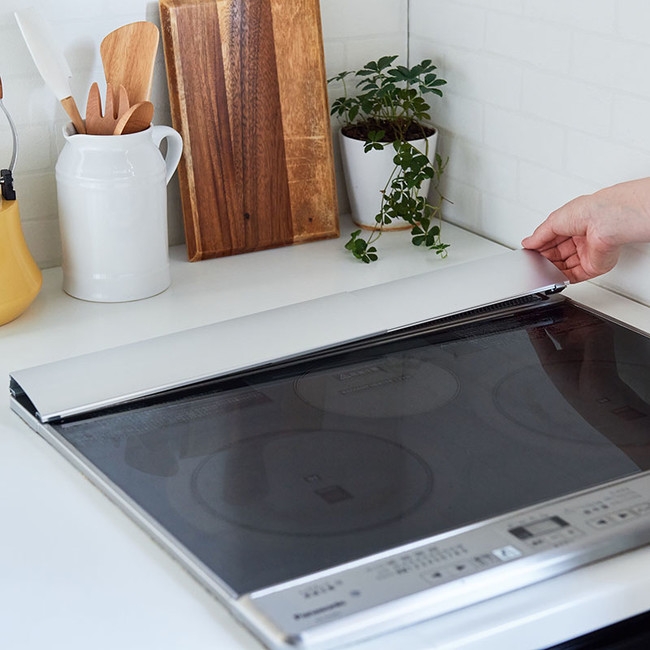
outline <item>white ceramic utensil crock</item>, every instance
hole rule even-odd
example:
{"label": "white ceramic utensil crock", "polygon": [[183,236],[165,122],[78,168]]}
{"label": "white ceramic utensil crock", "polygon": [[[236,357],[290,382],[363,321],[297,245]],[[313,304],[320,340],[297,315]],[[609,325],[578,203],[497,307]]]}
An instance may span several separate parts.
{"label": "white ceramic utensil crock", "polygon": [[[136,133],[116,136],[78,134],[70,123],[64,130],[66,142],[56,163],[56,179],[63,258],[63,290],[71,296],[89,301],[116,302],[135,300],[153,296],[165,290],[171,283],[169,266],[166,187],[178,164],[182,151],[182,138],[172,127],[157,125]],[[168,142],[165,156],[159,148],[164,139]]]}

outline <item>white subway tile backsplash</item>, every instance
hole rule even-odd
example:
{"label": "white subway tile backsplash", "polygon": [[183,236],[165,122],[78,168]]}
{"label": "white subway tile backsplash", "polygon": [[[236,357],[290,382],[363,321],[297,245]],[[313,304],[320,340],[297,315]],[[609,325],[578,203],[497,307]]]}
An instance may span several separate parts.
{"label": "white subway tile backsplash", "polygon": [[53,148],[51,142],[49,125],[41,124],[42,125],[28,126],[26,125],[21,128],[21,137],[19,143],[18,157],[16,167],[17,174],[26,170],[39,172],[51,170],[56,162],[56,153]]}
{"label": "white subway tile backsplash", "polygon": [[552,168],[563,158],[565,135],[562,128],[547,121],[512,111],[508,111],[492,106],[485,106],[485,144],[489,147],[516,158],[540,163]]}
{"label": "white subway tile backsplash", "polygon": [[496,4],[494,0],[459,0],[460,3],[476,7],[481,7],[502,12],[517,14],[521,14],[524,12],[525,0],[499,0]]}
{"label": "white subway tile backsplash", "polygon": [[463,89],[468,97],[475,99],[481,98],[485,103],[509,109],[519,107],[521,103],[522,80],[523,74],[520,66],[516,63],[486,54],[472,54],[473,60],[468,67]]}
{"label": "white subway tile backsplash", "polygon": [[490,12],[487,19],[485,50],[521,63],[528,64],[540,69],[560,73],[568,70],[571,50],[572,34],[570,28],[557,24],[513,15]]}
{"label": "white subway tile backsplash", "polygon": [[567,128],[588,132],[596,135],[607,136],[610,132],[614,91],[605,89],[594,84],[585,83],[575,78],[570,78],[535,70],[526,70],[523,79],[522,108],[524,112]]}
{"label": "white subway tile backsplash", "polygon": [[[650,29],[650,4],[645,0],[532,0],[504,2],[488,0],[411,0],[413,22],[410,51],[439,50],[450,86],[439,119],[445,130],[445,150],[451,155],[445,187],[455,204],[446,210],[447,218],[507,245],[518,246],[520,238],[532,230],[547,214],[575,196],[627,179],[650,175]],[[650,305],[650,285],[637,279],[650,273],[650,246],[639,246],[625,252],[622,265],[599,281]],[[444,34],[440,24],[429,29],[423,23],[435,20],[439,9],[450,29],[460,30],[449,16],[467,14],[470,31],[483,19],[485,26],[484,45],[470,46],[463,34]]]}
{"label": "white subway tile backsplash", "polygon": [[645,0],[626,0],[617,3],[617,20],[616,25],[619,35],[623,38],[639,41],[645,43],[650,42],[650,35],[649,31],[650,19],[650,4]]}
{"label": "white subway tile backsplash", "polygon": [[564,27],[568,26],[583,31],[590,31],[602,33],[613,33],[616,29],[617,6],[628,4],[628,0],[621,2],[614,0],[525,0],[525,13],[529,18],[546,21]]}
{"label": "white subway tile backsplash", "polygon": [[411,2],[410,36],[425,38],[436,44],[443,44],[461,48],[474,49],[479,49],[483,47],[485,35],[485,11],[457,2],[451,2],[447,0],[428,0],[424,2]]}
{"label": "white subway tile backsplash", "polygon": [[523,70],[519,64],[494,55],[457,48],[418,38],[412,38],[410,44],[411,62],[429,57],[439,66],[441,75],[449,82],[443,89],[446,95],[452,93],[462,99],[459,103],[476,100],[480,104],[487,102],[507,109],[519,109],[521,102]]}
{"label": "white subway tile backsplash", "polygon": [[[453,143],[453,148],[450,153],[446,173],[452,181],[465,182],[470,181],[478,192],[492,193],[505,198],[516,199],[518,183],[518,162],[513,157],[485,148],[479,143],[463,140],[459,140]],[[451,195],[450,200],[456,200]]]}
{"label": "white subway tile backsplash", "polygon": [[[506,59],[489,54],[472,52],[465,54],[460,54],[448,64],[450,71],[450,82],[458,93],[475,100],[480,100],[485,103],[507,109],[518,109],[521,103],[523,71],[519,64]],[[458,81],[454,75],[455,64],[462,61]]]}
{"label": "white subway tile backsplash", "polygon": [[620,38],[606,37],[577,31],[574,35],[573,53],[571,60],[571,76],[609,90],[622,91],[643,96],[650,94],[650,76],[648,72],[648,62],[650,62],[650,39],[645,43],[639,43]]}
{"label": "white subway tile backsplash", "polygon": [[477,231],[512,248],[520,248],[521,239],[529,233],[544,215],[540,215],[537,211],[524,207],[520,202],[483,192],[481,199],[481,214],[477,222]]}
{"label": "white subway tile backsplash", "polygon": [[615,269],[598,279],[597,283],[645,304],[648,304],[648,277],[650,277],[650,245],[646,244],[627,246],[622,250],[619,261]]}
{"label": "white subway tile backsplash", "polygon": [[458,97],[455,92],[446,91],[444,97],[432,105],[431,115],[433,124],[455,135],[456,137],[481,142],[483,138],[483,104],[479,101]]}
{"label": "white subway tile backsplash", "polygon": [[[439,139],[438,152],[447,162],[444,176],[443,187],[453,182],[467,183],[468,179],[475,179],[480,177],[481,173],[482,160],[480,156],[481,152],[481,148],[476,146],[476,144],[470,141],[456,138],[453,142],[453,150],[451,153],[445,143],[444,133],[441,133]],[[476,187],[477,191],[482,188]],[[450,195],[450,200],[453,200]]]}
{"label": "white subway tile backsplash", "polygon": [[650,96],[643,98],[618,93],[614,98],[612,113],[612,136],[615,142],[646,151],[650,151]]}
{"label": "white subway tile backsplash", "polygon": [[407,0],[385,0],[372,2],[368,0],[322,0],[321,5],[322,26],[324,37],[349,40],[353,40],[361,36],[378,35],[399,33],[406,37],[405,31],[407,23]]}
{"label": "white subway tile backsplash", "polygon": [[346,43],[346,57],[348,69],[359,69],[368,62],[372,60],[376,60],[383,55],[399,55],[399,62],[406,63],[406,43],[401,34],[392,34],[394,35],[373,36],[356,39]]}
{"label": "white subway tile backsplash", "polygon": [[57,211],[56,206],[56,192],[54,172],[50,170],[45,172],[21,173],[18,168],[15,181],[16,190],[19,195],[19,204],[23,223],[30,222],[41,222],[45,219],[51,219],[58,228],[58,224],[55,219]]}
{"label": "white subway tile backsplash", "polygon": [[59,250],[61,246],[60,233],[57,218],[47,218],[35,220],[29,220],[25,219],[22,199],[21,197],[20,206],[22,228],[25,239],[28,244],[31,253],[35,260],[38,260],[40,265],[44,268],[60,265],[60,257]]}
{"label": "white subway tile backsplash", "polygon": [[442,194],[452,202],[444,205],[443,210],[446,219],[455,224],[472,230],[481,234],[486,234],[485,231],[480,231],[477,226],[477,220],[482,213],[481,206],[481,192],[469,182],[446,176],[442,188]]}
{"label": "white subway tile backsplash", "polygon": [[514,157],[489,149],[483,148],[475,150],[475,155],[479,161],[478,172],[475,181],[477,186],[481,191],[502,197],[514,199],[517,195],[519,163]]}
{"label": "white subway tile backsplash", "polygon": [[518,197],[523,205],[537,212],[540,220],[544,218],[553,211],[577,196],[591,193],[598,189],[597,185],[583,179],[570,176],[565,172],[547,168],[533,163],[523,162],[519,164],[518,187]]}
{"label": "white subway tile backsplash", "polygon": [[631,179],[650,175],[650,149],[637,149],[623,145],[611,139],[599,138],[575,131],[570,131],[567,138],[567,146],[566,169],[569,173],[594,183],[600,187]]}

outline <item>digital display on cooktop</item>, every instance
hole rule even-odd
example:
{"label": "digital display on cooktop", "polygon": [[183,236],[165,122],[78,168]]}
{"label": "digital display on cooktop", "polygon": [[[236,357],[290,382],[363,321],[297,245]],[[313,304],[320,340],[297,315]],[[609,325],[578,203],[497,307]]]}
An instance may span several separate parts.
{"label": "digital display on cooktop", "polygon": [[448,327],[425,326],[405,333],[221,379],[123,407],[53,425],[58,433],[135,503],[179,541],[233,591],[242,594],[629,475],[650,469],[650,339],[560,299],[505,315]]}

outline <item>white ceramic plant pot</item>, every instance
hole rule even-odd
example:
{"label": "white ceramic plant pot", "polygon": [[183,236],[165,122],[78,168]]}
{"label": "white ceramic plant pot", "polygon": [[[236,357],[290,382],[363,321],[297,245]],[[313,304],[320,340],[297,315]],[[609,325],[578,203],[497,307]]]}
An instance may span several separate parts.
{"label": "white ceramic plant pot", "polygon": [[[395,153],[393,146],[389,145],[382,150],[364,151],[364,141],[351,138],[340,132],[340,144],[343,167],[353,222],[364,229],[374,229],[378,225],[375,218],[381,208],[382,193],[395,167],[393,160]],[[410,142],[420,151],[427,154],[430,161],[434,163],[438,133],[436,129],[430,137]],[[399,230],[411,227],[402,218],[393,220],[391,224],[384,226],[384,230]],[[426,181],[421,188],[420,196],[427,196],[431,181]]]}

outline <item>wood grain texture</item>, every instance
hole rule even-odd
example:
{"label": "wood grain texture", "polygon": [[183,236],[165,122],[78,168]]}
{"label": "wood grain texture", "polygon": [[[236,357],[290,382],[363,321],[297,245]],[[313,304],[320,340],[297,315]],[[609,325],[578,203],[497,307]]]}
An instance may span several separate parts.
{"label": "wood grain texture", "polygon": [[130,105],[149,100],[151,91],[156,54],[160,37],[157,25],[147,21],[139,21],[121,26],[104,37],[100,45],[100,52],[106,80],[111,83],[116,93],[120,86],[125,86]]}
{"label": "wood grain texture", "polygon": [[318,0],[164,0],[160,0],[161,21],[173,123],[184,139],[184,152],[179,171],[188,256],[191,261],[337,236],[339,232]]}

